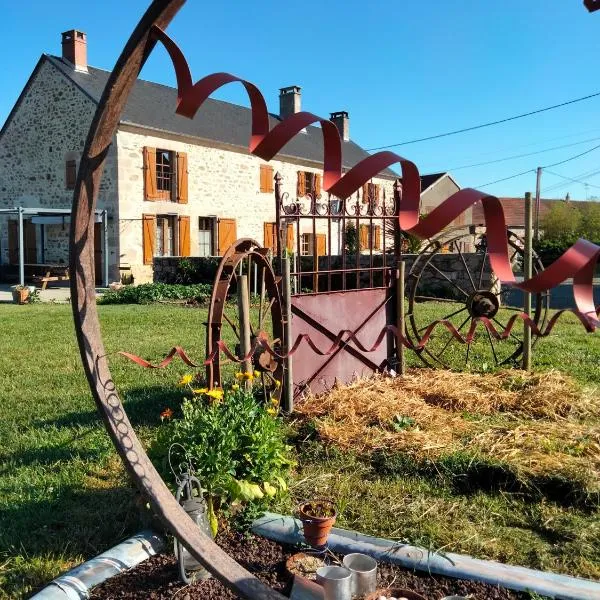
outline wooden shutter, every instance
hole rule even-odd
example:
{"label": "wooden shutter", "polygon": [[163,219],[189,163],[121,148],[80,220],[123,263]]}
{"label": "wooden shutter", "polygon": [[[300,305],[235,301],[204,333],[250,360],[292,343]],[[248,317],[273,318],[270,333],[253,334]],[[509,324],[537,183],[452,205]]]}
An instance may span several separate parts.
{"label": "wooden shutter", "polygon": [[380,203],[380,197],[381,189],[381,185],[377,184],[373,187],[375,187],[375,201],[376,205],[379,205]]}
{"label": "wooden shutter", "polygon": [[326,256],[326,234],[316,233],[316,256]]}
{"label": "wooden shutter", "polygon": [[297,195],[298,197],[302,197],[306,195],[306,173],[303,171],[298,171],[297,190]]}
{"label": "wooden shutter", "polygon": [[18,221],[9,220],[8,223],[8,241],[9,263],[14,265],[19,263],[19,254],[18,231]]}
{"label": "wooden shutter", "polygon": [[218,224],[218,236],[219,254],[223,256],[227,249],[237,240],[236,223],[235,219],[219,219]]}
{"label": "wooden shutter", "polygon": [[[187,153],[183,152],[177,152],[177,203],[188,204],[188,160]],[[189,232],[189,222],[188,224],[188,234]],[[190,256],[188,254],[184,256]]]}
{"label": "wooden shutter", "polygon": [[368,203],[369,198],[368,197],[368,183],[367,183],[362,186],[362,203],[364,204]]}
{"label": "wooden shutter", "polygon": [[155,251],[156,229],[156,217],[153,215],[142,215],[143,233],[143,262],[145,265],[152,264]]}
{"label": "wooden shutter", "polygon": [[321,195],[322,180],[320,174],[316,174],[314,178],[315,194],[317,197]]}
{"label": "wooden shutter", "polygon": [[369,248],[369,226],[362,223],[359,227],[359,249],[364,250]]}
{"label": "wooden shutter", "polygon": [[288,223],[287,225],[286,236],[286,246],[288,251],[293,252],[294,250],[294,227],[293,223]]}
{"label": "wooden shutter", "polygon": [[271,249],[274,253],[276,250],[276,230],[275,223],[269,222],[264,222],[264,247]]}
{"label": "wooden shutter", "polygon": [[159,196],[156,183],[156,149],[149,147],[143,147],[143,160],[144,182],[144,200],[156,200]]}
{"label": "wooden shutter", "polygon": [[186,257],[191,256],[190,239],[190,216],[180,216],[178,225],[179,245],[179,256]]}
{"label": "wooden shutter", "polygon": [[381,226],[374,226],[374,239],[373,248],[376,250],[381,250],[382,246],[381,245]]}
{"label": "wooden shutter", "polygon": [[273,167],[269,165],[260,165],[260,192],[265,193],[270,193],[274,191],[273,184]]}
{"label": "wooden shutter", "polygon": [[66,189],[71,190],[75,188],[77,172],[77,164],[75,160],[67,160],[65,167],[65,181]]}

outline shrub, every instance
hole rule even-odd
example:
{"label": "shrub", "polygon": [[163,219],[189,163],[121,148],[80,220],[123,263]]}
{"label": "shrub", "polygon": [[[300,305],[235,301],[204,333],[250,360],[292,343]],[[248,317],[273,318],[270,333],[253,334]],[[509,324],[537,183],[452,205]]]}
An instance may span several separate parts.
{"label": "shrub", "polygon": [[[291,448],[286,445],[283,422],[277,416],[277,402],[273,401],[267,406],[256,400],[252,391],[236,384],[227,390],[192,389],[190,375],[181,381],[190,388],[191,397],[186,397],[175,413],[169,408],[163,412],[165,425],[160,429],[156,449],[156,456],[165,459],[172,444],[180,444],[173,447],[178,462],[190,461],[201,484],[206,490],[211,526],[215,534],[217,521],[215,514],[217,507],[224,508],[233,502],[248,502],[264,506],[278,493],[286,490],[285,475],[291,463],[288,455]],[[185,450],[178,454],[180,446]]]}
{"label": "shrub", "polygon": [[97,299],[99,304],[148,304],[161,301],[176,300],[191,300],[202,303],[208,301],[212,290],[212,286],[208,284],[184,285],[157,283],[148,283],[135,286],[126,286],[118,290],[109,290]]}

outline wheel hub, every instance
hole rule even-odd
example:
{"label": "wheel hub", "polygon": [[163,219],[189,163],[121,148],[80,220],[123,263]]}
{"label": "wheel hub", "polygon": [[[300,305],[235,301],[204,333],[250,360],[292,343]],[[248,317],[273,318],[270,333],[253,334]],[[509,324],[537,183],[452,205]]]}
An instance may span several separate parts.
{"label": "wheel hub", "polygon": [[483,317],[492,318],[497,314],[500,304],[497,296],[488,290],[478,290],[469,297],[467,301],[467,308],[470,314],[474,318]]}

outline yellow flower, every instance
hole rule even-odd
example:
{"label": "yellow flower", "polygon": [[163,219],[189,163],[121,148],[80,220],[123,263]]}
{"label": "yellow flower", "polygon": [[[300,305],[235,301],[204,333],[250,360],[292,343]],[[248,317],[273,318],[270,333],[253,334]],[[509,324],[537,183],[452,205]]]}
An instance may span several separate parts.
{"label": "yellow flower", "polygon": [[260,376],[260,372],[256,370],[255,370],[253,374],[255,378],[261,377]]}
{"label": "yellow flower", "polygon": [[268,407],[266,411],[269,415],[274,416],[278,413],[277,409],[272,407]]}
{"label": "yellow flower", "polygon": [[206,392],[206,395],[216,400],[222,400],[223,396],[223,391],[219,389],[214,389]]}
{"label": "yellow flower", "polygon": [[235,391],[239,390],[240,386],[237,384],[233,384],[232,386],[232,390]]}
{"label": "yellow flower", "polygon": [[241,372],[237,372],[235,375],[236,379],[240,380],[244,379],[244,373]]}
{"label": "yellow flower", "polygon": [[252,381],[254,378],[254,374],[251,372],[247,372],[243,373],[243,378],[247,380]]}
{"label": "yellow flower", "polygon": [[275,387],[276,389],[280,388],[281,384],[280,380],[275,379],[274,382]]}
{"label": "yellow flower", "polygon": [[194,394],[199,395],[207,393],[208,389],[206,388],[197,388],[199,389],[194,389],[192,390]]}
{"label": "yellow flower", "polygon": [[179,385],[183,385],[181,386],[187,385],[191,383],[193,379],[193,376],[189,374],[187,374],[183,376],[179,383]]}
{"label": "yellow flower", "polygon": [[279,405],[279,400],[276,398],[272,398],[271,400],[271,404],[276,407]]}

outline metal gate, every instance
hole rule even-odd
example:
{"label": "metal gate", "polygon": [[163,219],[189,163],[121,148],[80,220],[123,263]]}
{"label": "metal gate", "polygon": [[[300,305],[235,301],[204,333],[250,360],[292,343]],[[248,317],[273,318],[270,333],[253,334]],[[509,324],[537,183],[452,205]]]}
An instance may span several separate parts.
{"label": "metal gate", "polygon": [[[342,199],[320,192],[320,175],[300,172],[295,192],[285,191],[283,177],[278,173],[275,177],[277,244],[276,252],[279,257],[288,256],[290,260],[291,310],[292,339],[306,333],[323,354],[315,352],[308,344],[300,344],[292,359],[294,398],[307,391],[317,394],[330,388],[337,382],[346,383],[357,377],[394,367],[396,342],[395,335],[386,333],[379,344],[375,343],[387,324],[395,323],[397,266],[402,244],[398,218],[402,185],[397,181],[387,186],[368,183],[349,198]],[[353,334],[361,342],[362,351],[350,338]]]}

